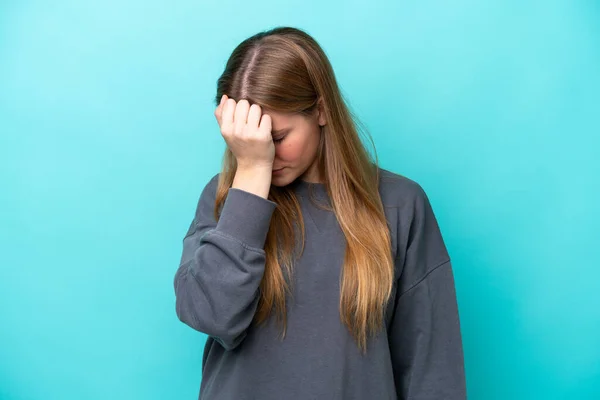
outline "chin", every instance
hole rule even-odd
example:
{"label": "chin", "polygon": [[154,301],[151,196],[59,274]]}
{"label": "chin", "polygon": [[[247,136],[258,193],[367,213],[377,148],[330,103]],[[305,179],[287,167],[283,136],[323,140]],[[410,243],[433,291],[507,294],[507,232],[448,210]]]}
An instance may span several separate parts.
{"label": "chin", "polygon": [[273,177],[271,181],[271,185],[273,186],[280,187],[284,187],[286,186],[293,181],[286,177]]}
{"label": "chin", "polygon": [[280,176],[276,175],[272,176],[271,181],[271,185],[273,186],[280,187],[284,187],[288,185],[296,179],[296,176],[293,175],[288,173],[289,174],[278,175]]}

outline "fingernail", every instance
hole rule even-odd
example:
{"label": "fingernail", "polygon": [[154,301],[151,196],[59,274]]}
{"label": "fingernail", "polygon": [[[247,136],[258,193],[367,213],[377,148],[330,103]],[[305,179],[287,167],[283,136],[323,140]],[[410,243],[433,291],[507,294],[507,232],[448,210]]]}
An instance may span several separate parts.
{"label": "fingernail", "polygon": [[222,95],[220,103],[221,105],[223,103],[225,96],[226,95]]}

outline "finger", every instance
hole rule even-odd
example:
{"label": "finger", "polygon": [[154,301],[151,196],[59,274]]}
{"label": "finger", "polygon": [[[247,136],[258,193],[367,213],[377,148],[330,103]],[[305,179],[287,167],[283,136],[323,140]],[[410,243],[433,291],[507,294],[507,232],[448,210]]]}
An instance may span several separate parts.
{"label": "finger", "polygon": [[226,132],[231,133],[231,128],[233,127],[233,123],[234,113],[236,105],[235,100],[231,99],[227,99],[223,106],[221,121],[221,130]]}
{"label": "finger", "polygon": [[224,94],[221,98],[220,102],[215,111],[215,116],[220,126],[221,122],[221,118],[224,104],[227,99],[227,96],[225,95]]}
{"label": "finger", "polygon": [[247,120],[247,126],[253,131],[257,131],[259,126],[261,115],[261,107],[256,104],[254,104],[250,106],[250,107]]}
{"label": "finger", "polygon": [[247,117],[249,109],[249,101],[243,99],[238,102],[236,106],[234,118],[235,130],[234,130],[237,135],[242,134],[244,129],[243,129],[247,122]]}
{"label": "finger", "polygon": [[266,136],[267,136],[271,137],[272,133],[272,122],[271,117],[267,114],[262,114],[261,121],[260,120],[259,130]]}

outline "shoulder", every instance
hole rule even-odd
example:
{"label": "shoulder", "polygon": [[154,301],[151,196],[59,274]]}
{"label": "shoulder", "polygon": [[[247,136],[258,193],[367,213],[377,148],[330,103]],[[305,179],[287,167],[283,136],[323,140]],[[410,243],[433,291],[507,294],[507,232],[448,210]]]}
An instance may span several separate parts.
{"label": "shoulder", "polygon": [[380,168],[380,187],[379,189],[383,205],[386,212],[396,217],[395,220],[401,224],[411,226],[425,224],[427,229],[437,229],[437,223],[431,202],[422,185],[414,180],[400,174],[392,172],[388,170]]}
{"label": "shoulder", "polygon": [[419,183],[412,179],[398,173],[379,167],[379,190],[384,208],[400,208],[404,209],[413,207],[418,203],[426,201],[427,197],[423,188]]}
{"label": "shoulder", "polygon": [[206,184],[206,188],[207,187],[215,189],[218,186],[219,180],[221,174],[222,173],[218,172],[211,177],[210,177]]}
{"label": "shoulder", "polygon": [[219,183],[220,173],[219,171],[218,173],[214,174],[204,181],[204,185],[201,191],[201,197],[214,200],[216,197],[216,191]]}
{"label": "shoulder", "polygon": [[[400,174],[380,168],[380,192],[386,215],[390,224],[395,257],[399,260],[402,266],[407,259],[411,264],[411,254],[413,257],[416,265],[422,264],[426,268],[449,258],[432,205],[423,187],[416,181]],[[418,277],[426,272],[412,266],[413,273]]]}
{"label": "shoulder", "polygon": [[196,219],[206,218],[204,217],[211,215],[215,203],[216,197],[216,193],[218,186],[220,173],[216,173],[203,181],[202,186],[199,190],[200,194],[197,198],[197,202],[195,216]]}

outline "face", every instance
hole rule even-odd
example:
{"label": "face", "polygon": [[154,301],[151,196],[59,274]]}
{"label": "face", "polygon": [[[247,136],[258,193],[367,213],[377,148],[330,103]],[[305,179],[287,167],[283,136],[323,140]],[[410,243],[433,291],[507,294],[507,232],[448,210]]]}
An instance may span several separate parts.
{"label": "face", "polygon": [[319,109],[310,117],[291,114],[283,114],[271,111],[265,111],[272,119],[272,135],[275,147],[275,157],[273,162],[272,185],[277,186],[286,186],[297,178],[310,182],[321,182],[317,169],[317,153],[320,140],[321,128],[326,123],[323,112]]}

